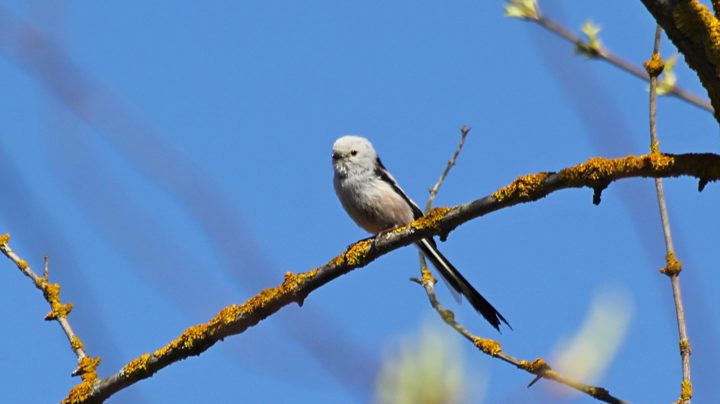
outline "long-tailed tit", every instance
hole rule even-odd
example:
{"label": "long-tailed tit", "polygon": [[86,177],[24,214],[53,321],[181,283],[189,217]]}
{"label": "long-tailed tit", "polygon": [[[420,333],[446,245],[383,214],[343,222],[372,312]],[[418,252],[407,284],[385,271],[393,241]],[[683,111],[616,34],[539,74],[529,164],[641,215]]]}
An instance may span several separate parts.
{"label": "long-tailed tit", "polygon": [[[334,170],[334,188],[344,208],[352,219],[362,228],[371,233],[376,234],[397,226],[405,225],[422,216],[422,211],[405,193],[382,163],[372,145],[366,138],[355,136],[343,136],[334,143],[332,151],[332,158]],[[460,273],[440,252],[432,238],[423,238],[415,244],[431,262],[454,291],[465,296],[473,307],[494,327],[499,330],[500,320],[509,326],[506,320]]]}

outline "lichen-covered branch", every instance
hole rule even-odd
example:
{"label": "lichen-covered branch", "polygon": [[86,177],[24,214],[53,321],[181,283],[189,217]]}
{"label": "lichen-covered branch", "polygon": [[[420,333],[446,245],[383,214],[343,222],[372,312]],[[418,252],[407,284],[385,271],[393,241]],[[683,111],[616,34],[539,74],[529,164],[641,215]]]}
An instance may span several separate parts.
{"label": "lichen-covered branch", "polygon": [[60,298],[60,285],[56,283],[49,283],[48,257],[45,257],[45,264],[43,276],[38,276],[24,259],[20,258],[12,249],[9,244],[10,234],[4,234],[0,236],[0,251],[15,264],[22,273],[33,281],[35,287],[41,291],[50,308],[50,312],[45,316],[45,320],[53,320],[57,321],[68,339],[70,347],[77,356],[78,364],[77,368],[74,370],[73,375],[80,375],[83,380],[94,378],[95,369],[99,363],[99,359],[89,357],[81,340],[75,333],[67,318],[73,307],[71,303],[63,304]]}
{"label": "lichen-covered branch", "polygon": [[472,343],[481,351],[486,354],[497,358],[537,376],[530,384],[531,385],[541,378],[552,380],[575,389],[589,395],[598,400],[609,403],[620,404],[626,402],[610,394],[607,389],[600,387],[587,385],[562,375],[553,370],[541,357],[531,361],[517,359],[503,351],[498,341],[476,336],[455,320],[454,313],[441,305],[434,291],[435,280],[426,267],[422,267],[422,278],[412,280],[423,286],[431,304],[443,320],[448,325]]}
{"label": "lichen-covered branch", "polygon": [[[286,273],[284,282],[279,286],[264,290],[241,305],[234,305],[224,308],[209,322],[188,328],[179,337],[152,353],[146,353],[131,361],[116,374],[92,383],[82,383],[71,390],[64,402],[71,403],[101,402],[119,390],[151,376],[156,372],[173,363],[201,353],[228,336],[239,334],[291,303],[301,304],[310,293],[334,279],[366,265],[383,255],[424,238],[435,235],[446,237],[448,233],[461,224],[489,213],[518,204],[538,200],[559,189],[589,187],[595,190],[595,200],[599,202],[599,193],[614,180],[632,177],[664,177],[691,176],[699,180],[702,188],[707,182],[720,180],[720,154],[687,154],[675,155],[654,153],[642,156],[631,156],[616,159],[594,158],[576,166],[564,169],[556,173],[540,173],[519,178],[489,196],[451,208],[435,208],[426,215],[408,225],[353,244],[343,253],[322,266],[301,274]],[[548,369],[544,377],[556,379],[560,377]],[[531,369],[542,368],[535,364],[522,362],[523,366]]]}
{"label": "lichen-covered branch", "polygon": [[[666,202],[664,195],[663,183],[661,178],[655,178],[656,191],[663,232],[666,246],[666,260],[668,265],[661,271],[669,276],[675,305],[679,337],[682,368],[682,377],[680,398],[677,403],[684,404],[689,404],[692,394],[692,387],[690,373],[690,346],[685,317],[679,278],[681,266],[675,257],[675,253]],[[657,136],[656,97],[657,89],[657,77],[662,70],[663,63],[659,53],[659,47],[662,31],[661,26],[657,25],[651,59],[644,64],[651,79],[649,104],[650,132],[650,152],[659,152],[659,142]],[[682,349],[685,345],[689,349]]]}
{"label": "lichen-covered branch", "polygon": [[701,82],[707,91],[713,107],[716,120],[720,121],[720,22],[708,8],[697,0],[642,0],[642,2],[660,25],[681,53],[685,56],[685,60],[692,69],[696,71]]}

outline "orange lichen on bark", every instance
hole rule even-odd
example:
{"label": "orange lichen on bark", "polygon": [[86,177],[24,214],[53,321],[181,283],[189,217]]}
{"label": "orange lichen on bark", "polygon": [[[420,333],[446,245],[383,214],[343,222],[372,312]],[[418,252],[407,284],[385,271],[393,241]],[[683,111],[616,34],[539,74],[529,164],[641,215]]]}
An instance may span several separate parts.
{"label": "orange lichen on bark", "polygon": [[150,354],[146,353],[131,361],[123,367],[123,373],[127,376],[131,376],[136,373],[143,372],[147,372],[147,363],[152,357]]}
{"label": "orange lichen on bark", "polygon": [[679,274],[682,270],[682,263],[678,260],[673,252],[668,252],[666,255],[666,266],[659,271],[666,275],[670,276],[674,276]]}
{"label": "orange lichen on bark", "polygon": [[5,233],[5,234],[0,235],[0,244],[6,244],[9,242],[10,238],[11,237],[9,233]]}
{"label": "orange lichen on bark", "polygon": [[542,358],[538,358],[531,362],[524,360],[521,361],[518,367],[519,367],[528,371],[535,374],[540,374],[551,370],[551,368]]}
{"label": "orange lichen on bark", "polygon": [[331,260],[327,265],[336,267],[338,266],[345,265],[353,267],[360,265],[367,254],[372,244],[372,239],[365,239],[367,240],[362,240],[356,243],[349,248],[342,254]]}
{"label": "orange lichen on bark", "polygon": [[44,278],[38,278],[35,285],[42,291],[46,301],[50,304],[51,310],[45,317],[46,320],[52,320],[66,317],[72,311],[73,305],[70,303],[66,304],[62,304],[60,300],[60,285],[56,283],[50,283]]}
{"label": "orange lichen on bark", "polygon": [[516,179],[510,184],[496,191],[491,196],[499,202],[501,202],[507,199],[522,201],[530,201],[538,198],[542,196],[543,183],[549,174],[546,173],[537,173],[520,177]]}
{"label": "orange lichen on bark", "polygon": [[73,336],[70,341],[70,345],[73,350],[76,351],[80,350],[84,350],[84,345],[82,341],[77,336]]}
{"label": "orange lichen on bark", "polygon": [[493,356],[497,356],[502,350],[501,345],[495,340],[477,337],[473,339],[473,344],[478,348],[485,353]]}
{"label": "orange lichen on bark", "polygon": [[653,53],[650,60],[643,63],[646,70],[651,77],[656,77],[660,75],[664,69],[665,64],[661,56],[657,53]]}
{"label": "orange lichen on bark", "polygon": [[422,265],[421,269],[421,273],[422,281],[431,284],[435,284],[436,281],[431,272],[426,265]]}
{"label": "orange lichen on bark", "polygon": [[679,399],[676,403],[682,404],[691,400],[693,390],[691,381],[688,379],[683,379],[682,383],[681,384],[681,394]]}
{"label": "orange lichen on bark", "polygon": [[658,140],[657,139],[653,139],[651,140],[650,151],[652,153],[660,153],[660,145]]}
{"label": "orange lichen on bark", "polygon": [[237,321],[241,316],[261,310],[273,301],[283,296],[292,295],[297,288],[305,281],[317,275],[317,269],[300,274],[286,273],[284,282],[277,287],[265,289],[242,304],[227,306],[217,313],[209,322],[189,327],[177,338],[153,353],[155,357],[160,358],[176,350],[193,351],[198,348],[198,342],[205,342],[208,347],[219,333],[227,333],[227,327]]}
{"label": "orange lichen on bark", "polygon": [[686,353],[690,354],[691,352],[691,347],[690,343],[688,339],[682,339],[679,343],[679,348],[681,353]]}
{"label": "orange lichen on bark", "polygon": [[433,229],[437,229],[439,221],[444,218],[451,209],[446,207],[438,207],[431,209],[428,213],[411,223],[410,226],[418,230],[426,229],[429,228]]}
{"label": "orange lichen on bark", "polygon": [[689,0],[687,1],[677,2],[673,11],[673,18],[678,29],[695,43],[701,45],[704,51],[704,55],[711,64],[715,66],[715,73],[720,76],[720,23],[710,10],[703,4],[696,0]]}
{"label": "orange lichen on bark", "polygon": [[669,169],[675,162],[675,158],[673,156],[656,153],[652,153],[644,156],[629,156],[617,159],[596,158],[592,158],[585,162],[575,166],[561,170],[558,174],[561,179],[567,184],[573,186],[581,186],[596,187],[606,184],[611,180],[622,176],[622,174],[638,172],[648,168],[659,173]]}
{"label": "orange lichen on bark", "polygon": [[94,384],[97,380],[97,367],[101,361],[100,358],[94,358],[86,357],[80,360],[76,373],[81,374],[82,382],[72,388],[67,397],[62,402],[62,404],[73,404],[85,402],[89,398],[92,393],[94,388]]}

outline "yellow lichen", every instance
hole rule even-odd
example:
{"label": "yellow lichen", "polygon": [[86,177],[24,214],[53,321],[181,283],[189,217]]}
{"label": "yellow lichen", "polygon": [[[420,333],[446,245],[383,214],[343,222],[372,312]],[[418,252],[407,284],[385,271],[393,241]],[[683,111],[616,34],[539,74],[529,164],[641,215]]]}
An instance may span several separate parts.
{"label": "yellow lichen", "polygon": [[519,368],[524,369],[532,373],[538,374],[544,372],[550,371],[551,369],[549,365],[541,358],[536,358],[533,362],[529,362],[523,359],[518,366]]}
{"label": "yellow lichen", "polygon": [[494,356],[498,355],[502,350],[500,343],[494,340],[477,337],[473,341],[474,345],[482,351],[487,354]]}
{"label": "yellow lichen", "polygon": [[659,271],[666,275],[671,276],[675,276],[679,274],[682,270],[682,263],[678,260],[673,252],[668,252],[666,255],[666,266]]}
{"label": "yellow lichen", "polygon": [[659,76],[662,72],[664,68],[665,64],[661,56],[657,53],[653,53],[651,59],[643,63],[643,64],[650,77],[655,77]]}
{"label": "yellow lichen", "polygon": [[63,304],[60,301],[60,285],[58,284],[49,283],[43,278],[42,278],[35,284],[42,290],[43,294],[51,307],[51,312],[46,315],[45,320],[52,320],[57,318],[66,317],[72,310],[73,306],[71,303]]}
{"label": "yellow lichen", "polygon": [[660,151],[659,145],[659,141],[656,139],[652,139],[650,147],[650,152],[653,153],[659,153]]}
{"label": "yellow lichen", "polygon": [[678,29],[692,41],[696,45],[702,47],[706,60],[714,66],[716,75],[720,75],[720,23],[705,5],[696,0],[685,1],[677,2],[673,11],[673,15],[674,21]]}
{"label": "yellow lichen", "polygon": [[682,339],[679,343],[679,348],[681,353],[691,354],[691,347],[690,343],[688,339]]}
{"label": "yellow lichen", "polygon": [[666,170],[675,164],[675,159],[673,156],[657,153],[652,153],[652,154],[639,158],[645,158],[649,159],[650,165],[654,170],[659,171]]}
{"label": "yellow lichen", "polygon": [[61,404],[73,404],[84,403],[89,398],[93,391],[93,382],[89,380],[83,381],[72,388],[65,399],[62,400]]}
{"label": "yellow lichen", "polygon": [[73,350],[76,351],[80,350],[84,350],[84,345],[82,341],[77,336],[73,336],[70,341],[70,345]]}
{"label": "yellow lichen", "polygon": [[0,235],[0,245],[3,245],[8,243],[11,237],[9,233],[5,233],[5,234]]}
{"label": "yellow lichen", "polygon": [[235,321],[240,313],[240,306],[233,304],[222,309],[215,317],[219,323],[225,324],[229,324]]}
{"label": "yellow lichen", "polygon": [[510,184],[496,191],[492,196],[494,198],[499,202],[507,200],[530,201],[538,198],[542,196],[543,184],[548,175],[547,173],[537,173],[520,177],[516,179]]}
{"label": "yellow lichen", "polygon": [[446,207],[438,207],[431,209],[428,213],[411,223],[412,227],[418,230],[427,229],[427,228],[436,229],[438,228],[438,222],[446,216],[451,209]]}
{"label": "yellow lichen", "polygon": [[296,289],[300,285],[307,279],[312,278],[318,273],[316,269],[305,273],[295,274],[290,272],[286,272],[284,281],[282,287],[286,289]]}
{"label": "yellow lichen", "polygon": [[218,332],[226,330],[226,326],[230,325],[242,315],[258,311],[280,297],[292,294],[304,281],[317,275],[317,270],[312,270],[301,274],[286,273],[284,282],[279,286],[262,290],[259,294],[254,296],[241,305],[230,305],[219,311],[209,322],[187,328],[180,336],[154,352],[154,356],[160,358],[177,349],[194,351],[200,342],[208,342],[211,337],[216,336]]}
{"label": "yellow lichen", "polygon": [[24,270],[28,268],[28,265],[26,261],[22,259],[19,259],[16,264],[21,270]]}
{"label": "yellow lichen", "polygon": [[123,367],[123,373],[127,376],[133,375],[134,373],[141,372],[147,372],[147,366],[149,359],[150,361],[151,355],[146,353],[131,361]]}
{"label": "yellow lichen", "polygon": [[344,253],[336,257],[326,265],[335,267],[345,265],[352,267],[360,265],[372,245],[372,239],[365,239],[367,240],[362,240],[349,247]]}
{"label": "yellow lichen", "polygon": [[655,173],[661,173],[671,168],[675,163],[675,157],[668,155],[657,153],[653,153],[643,156],[629,156],[617,159],[596,158],[592,158],[585,162],[575,166],[561,170],[558,175],[563,182],[570,186],[581,187],[581,186],[594,187],[602,187],[614,179],[622,177],[627,174],[636,174],[643,171],[651,171]]}
{"label": "yellow lichen", "polygon": [[427,267],[426,265],[422,265],[421,271],[422,281],[425,283],[434,284],[436,281],[431,272]]}
{"label": "yellow lichen", "polygon": [[688,379],[683,379],[682,383],[681,384],[681,393],[680,397],[678,401],[681,404],[689,401],[692,397],[692,396],[693,391],[691,381]]}
{"label": "yellow lichen", "polygon": [[101,361],[100,358],[83,357],[80,361],[76,373],[80,375],[82,379],[82,382],[72,388],[67,397],[63,399],[62,404],[72,404],[85,402],[93,392],[94,388],[94,384],[97,380],[97,367]]}

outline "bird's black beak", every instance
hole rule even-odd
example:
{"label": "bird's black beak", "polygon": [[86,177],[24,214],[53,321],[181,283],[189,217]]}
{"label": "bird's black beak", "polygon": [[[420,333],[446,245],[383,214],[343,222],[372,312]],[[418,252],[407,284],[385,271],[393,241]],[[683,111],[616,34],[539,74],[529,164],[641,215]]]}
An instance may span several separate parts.
{"label": "bird's black beak", "polygon": [[340,154],[335,152],[333,152],[332,155],[332,160],[334,161],[339,159],[340,158]]}

